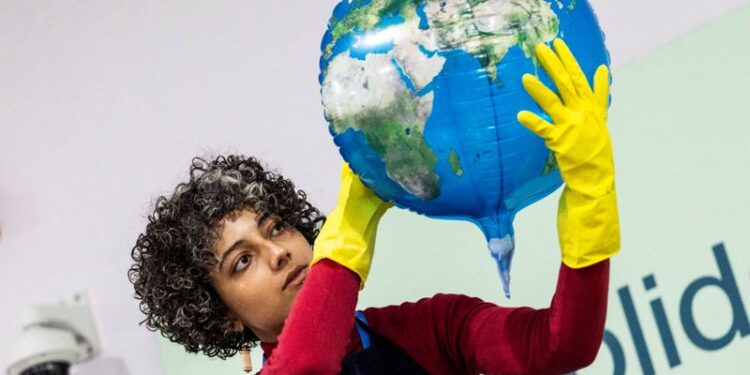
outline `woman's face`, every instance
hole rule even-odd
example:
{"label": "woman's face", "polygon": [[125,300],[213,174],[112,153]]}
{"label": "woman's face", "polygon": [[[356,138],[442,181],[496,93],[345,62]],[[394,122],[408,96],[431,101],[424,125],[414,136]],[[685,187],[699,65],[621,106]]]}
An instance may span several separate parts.
{"label": "woman's face", "polygon": [[263,342],[276,342],[293,302],[307,275],[307,269],[312,257],[312,248],[303,235],[294,228],[283,224],[278,217],[270,216],[259,223],[259,216],[250,210],[243,210],[237,215],[230,215],[219,223],[219,237],[213,248],[218,262],[211,274],[212,283],[229,310],[230,318],[235,319],[235,329],[241,330],[245,327],[250,328]]}

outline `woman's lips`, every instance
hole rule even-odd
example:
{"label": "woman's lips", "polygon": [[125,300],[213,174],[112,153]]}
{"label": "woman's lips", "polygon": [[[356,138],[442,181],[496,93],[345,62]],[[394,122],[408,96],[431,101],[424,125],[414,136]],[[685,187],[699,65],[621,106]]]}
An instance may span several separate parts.
{"label": "woman's lips", "polygon": [[293,287],[301,285],[306,278],[307,272],[307,266],[298,266],[293,270],[291,271],[287,277],[286,281],[283,288],[284,290],[289,287]]}

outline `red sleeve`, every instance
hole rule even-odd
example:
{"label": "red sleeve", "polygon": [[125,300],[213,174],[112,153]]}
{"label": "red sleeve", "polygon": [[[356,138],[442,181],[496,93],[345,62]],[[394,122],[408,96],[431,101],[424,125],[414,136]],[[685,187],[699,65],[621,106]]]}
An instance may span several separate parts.
{"label": "red sleeve", "polygon": [[282,374],[336,374],[340,372],[342,363],[347,351],[347,345],[350,341],[353,329],[355,311],[359,289],[359,278],[356,274],[332,261],[325,259],[313,265],[292,307],[272,356],[267,359],[262,370],[263,375]]}
{"label": "red sleeve", "polygon": [[455,295],[438,295],[430,299],[379,309],[370,309],[365,312],[373,328],[403,348],[429,372],[435,374],[483,373],[494,374],[558,374],[570,372],[586,366],[594,360],[601,344],[606,317],[609,277],[609,260],[581,269],[572,269],[564,265],[560,268],[556,292],[549,308],[535,309],[524,307],[512,308],[502,307],[471,297]]}

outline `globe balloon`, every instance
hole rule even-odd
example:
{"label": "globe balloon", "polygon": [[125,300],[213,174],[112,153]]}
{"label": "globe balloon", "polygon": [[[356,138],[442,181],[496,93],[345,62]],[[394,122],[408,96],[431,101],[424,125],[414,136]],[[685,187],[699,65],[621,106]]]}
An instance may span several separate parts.
{"label": "globe balloon", "polygon": [[381,197],[401,207],[436,218],[469,220],[481,228],[500,273],[505,292],[509,297],[510,271],[515,245],[512,221],[519,210],[548,195],[563,184],[554,159],[542,140],[517,122],[516,114],[524,108],[545,116],[523,89],[520,78],[527,73],[535,74],[550,87],[555,86],[535,60],[534,49],[538,43],[549,43],[556,38],[564,38],[590,80],[598,65],[609,63],[609,57],[597,19],[587,0],[344,0],[335,7],[322,41],[319,78],[325,115],[335,142],[344,158],[365,183]]}

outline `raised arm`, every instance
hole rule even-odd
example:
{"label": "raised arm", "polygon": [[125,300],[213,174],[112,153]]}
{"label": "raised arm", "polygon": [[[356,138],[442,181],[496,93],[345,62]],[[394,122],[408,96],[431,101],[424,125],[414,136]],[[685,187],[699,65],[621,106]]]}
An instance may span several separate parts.
{"label": "raised arm", "polygon": [[351,337],[358,291],[364,286],[369,270],[374,249],[377,226],[382,215],[392,205],[381,200],[361,182],[345,164],[342,171],[342,180],[336,208],[329,216],[314,244],[314,253],[308,278],[301,289],[286,321],[277,346],[264,366],[263,374],[335,374],[340,372],[342,362],[347,352],[347,344]]}

